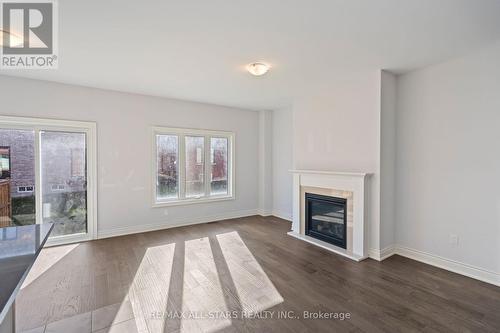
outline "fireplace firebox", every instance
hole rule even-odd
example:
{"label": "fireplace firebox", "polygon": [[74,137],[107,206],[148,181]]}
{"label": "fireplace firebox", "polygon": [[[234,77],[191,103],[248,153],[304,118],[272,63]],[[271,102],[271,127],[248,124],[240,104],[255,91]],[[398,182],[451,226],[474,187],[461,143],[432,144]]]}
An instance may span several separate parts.
{"label": "fireplace firebox", "polygon": [[332,244],[340,247],[346,249],[347,227],[347,199],[316,194],[306,193],[305,196],[305,228],[305,233],[309,236]]}

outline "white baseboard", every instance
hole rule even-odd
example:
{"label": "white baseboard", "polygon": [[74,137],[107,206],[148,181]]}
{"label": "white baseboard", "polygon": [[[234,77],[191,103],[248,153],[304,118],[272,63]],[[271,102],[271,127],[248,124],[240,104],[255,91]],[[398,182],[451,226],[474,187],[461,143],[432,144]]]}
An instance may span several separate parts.
{"label": "white baseboard", "polygon": [[396,254],[418,261],[434,266],[456,273],[495,285],[500,286],[500,273],[494,272],[446,258],[432,254],[417,250],[401,246],[397,246],[396,250]]}
{"label": "white baseboard", "polygon": [[287,212],[277,210],[273,210],[271,215],[275,216],[277,217],[291,222],[292,220],[292,214]]}
{"label": "white baseboard", "polygon": [[500,286],[500,273],[493,272],[454,260],[449,259],[433,254],[399,245],[392,245],[381,250],[371,249],[369,253],[370,258],[380,261],[386,259],[395,254],[447,270],[459,274],[495,285]]}
{"label": "white baseboard", "polygon": [[379,261],[381,261],[380,256],[380,251],[376,249],[369,249],[368,254],[369,258]]}
{"label": "white baseboard", "polygon": [[270,210],[261,209],[257,209],[257,214],[265,217],[266,216],[270,216],[272,215],[272,211]]}
{"label": "white baseboard", "polygon": [[229,212],[210,216],[206,216],[194,218],[184,218],[166,222],[151,224],[146,224],[131,226],[114,228],[106,230],[102,230],[98,231],[98,239],[120,236],[132,234],[152,231],[166,229],[183,226],[205,223],[228,219],[244,217],[248,216],[259,215],[259,212],[256,208],[252,210],[238,211]]}
{"label": "white baseboard", "polygon": [[370,249],[369,252],[369,257],[378,261],[382,261],[386,259],[395,254],[396,254],[396,246],[392,245],[380,250],[374,249]]}

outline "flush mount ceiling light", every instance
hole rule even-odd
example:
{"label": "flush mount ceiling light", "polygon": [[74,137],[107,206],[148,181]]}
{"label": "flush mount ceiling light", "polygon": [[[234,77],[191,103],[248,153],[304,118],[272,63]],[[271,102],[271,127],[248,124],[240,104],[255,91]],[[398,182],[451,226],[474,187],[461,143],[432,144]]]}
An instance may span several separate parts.
{"label": "flush mount ceiling light", "polygon": [[246,66],[248,72],[255,76],[261,76],[265,74],[269,71],[270,67],[270,65],[260,62],[256,62],[250,64]]}

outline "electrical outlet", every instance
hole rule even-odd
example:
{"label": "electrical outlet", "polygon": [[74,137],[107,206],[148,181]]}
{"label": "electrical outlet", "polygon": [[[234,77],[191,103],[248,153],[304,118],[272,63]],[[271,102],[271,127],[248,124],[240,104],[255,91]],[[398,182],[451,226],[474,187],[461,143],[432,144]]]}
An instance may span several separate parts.
{"label": "electrical outlet", "polygon": [[166,217],[167,216],[169,215],[168,210],[169,209],[164,209],[163,213]]}
{"label": "electrical outlet", "polygon": [[457,247],[459,244],[459,236],[455,234],[450,234],[449,239],[450,245],[453,247]]}

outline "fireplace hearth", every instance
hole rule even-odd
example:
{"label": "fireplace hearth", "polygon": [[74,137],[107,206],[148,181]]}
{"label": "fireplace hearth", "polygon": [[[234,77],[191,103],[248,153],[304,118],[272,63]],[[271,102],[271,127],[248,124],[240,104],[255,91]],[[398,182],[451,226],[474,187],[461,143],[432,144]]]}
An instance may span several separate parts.
{"label": "fireplace hearth", "polygon": [[343,198],[314,194],[310,193],[305,193],[305,235],[324,241],[339,247],[346,249],[347,229],[347,200]]}

